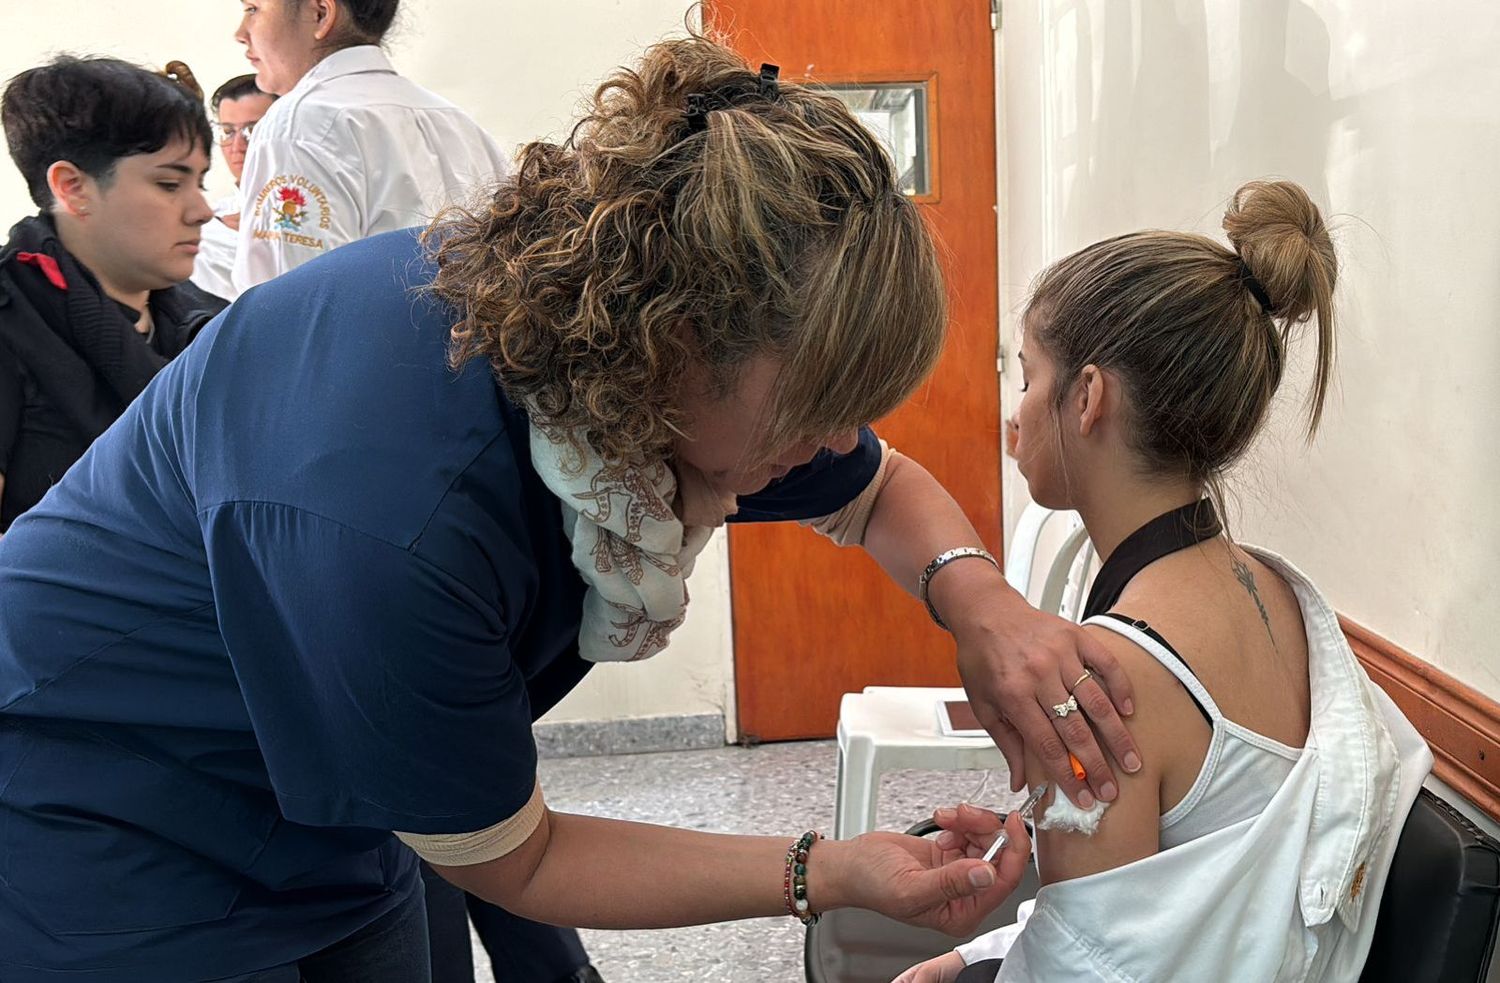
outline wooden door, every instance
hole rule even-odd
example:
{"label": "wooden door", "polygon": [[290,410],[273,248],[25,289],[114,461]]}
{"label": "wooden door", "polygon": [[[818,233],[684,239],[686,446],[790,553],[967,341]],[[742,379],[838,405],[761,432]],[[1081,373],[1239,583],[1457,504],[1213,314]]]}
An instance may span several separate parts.
{"label": "wooden door", "polygon": [[[1001,439],[997,361],[998,302],[994,36],[986,0],[931,0],[900,5],[853,0],[708,0],[704,22],[727,33],[750,64],[776,63],[787,80],[847,87],[908,82],[925,93],[926,172],[914,196],[940,243],[949,285],[951,320],[948,346],[932,381],[876,429],[893,446],[922,463],[954,495],[997,558],[1001,543],[1000,453]],[[746,740],[783,740],[832,736],[841,695],[871,685],[958,685],[952,640],[930,622],[921,605],[894,585],[862,550],[837,547],[797,525],[737,527],[729,534],[739,728]]]}

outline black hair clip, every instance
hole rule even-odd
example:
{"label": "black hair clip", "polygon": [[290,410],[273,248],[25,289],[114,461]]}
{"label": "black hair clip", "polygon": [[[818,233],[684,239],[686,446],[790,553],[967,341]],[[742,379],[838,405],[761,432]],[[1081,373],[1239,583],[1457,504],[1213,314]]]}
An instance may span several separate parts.
{"label": "black hair clip", "polygon": [[759,77],[759,94],[766,100],[773,101],[779,98],[779,66],[767,63],[763,63],[760,68]]}
{"label": "black hair clip", "polygon": [[[717,109],[728,108],[749,94],[740,84],[737,88],[726,86],[713,93],[692,93],[687,96],[685,115],[687,126],[686,136],[691,136],[707,130],[707,113]],[[765,62],[761,67],[758,77],[758,94],[769,102],[779,99],[779,67]]]}
{"label": "black hair clip", "polygon": [[686,112],[687,132],[689,136],[704,131],[707,126],[707,114],[709,110],[709,97],[703,93],[692,93],[687,96],[687,107]]}

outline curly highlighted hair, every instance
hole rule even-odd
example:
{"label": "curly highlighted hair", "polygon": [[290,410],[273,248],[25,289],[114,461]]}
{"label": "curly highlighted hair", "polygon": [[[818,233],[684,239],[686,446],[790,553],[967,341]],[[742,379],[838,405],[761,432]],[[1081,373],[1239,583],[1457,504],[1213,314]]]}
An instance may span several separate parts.
{"label": "curly highlighted hair", "polygon": [[[835,96],[814,87],[784,83],[768,98],[756,73],[733,51],[703,36],[654,44],[635,68],[620,68],[598,87],[584,116],[563,144],[533,143],[522,149],[515,175],[481,206],[444,213],[426,233],[439,269],[432,289],[459,314],[450,345],[453,363],[488,358],[503,389],[544,425],[563,429],[611,459],[664,455],[682,430],[677,400],[686,366],[701,363],[726,393],[748,359],[768,355],[782,365],[763,436],[763,452],[837,434],[880,418],[905,400],[933,368],[942,348],[946,321],[945,290],[933,243],[917,209],[899,191],[893,167],[874,137]],[[692,94],[712,95],[704,126],[693,126],[686,111]]]}

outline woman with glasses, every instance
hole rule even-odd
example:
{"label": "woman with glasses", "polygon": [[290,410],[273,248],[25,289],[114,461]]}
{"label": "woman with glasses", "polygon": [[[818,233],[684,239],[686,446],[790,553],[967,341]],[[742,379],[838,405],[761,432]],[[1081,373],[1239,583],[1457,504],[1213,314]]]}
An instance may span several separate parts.
{"label": "woman with glasses", "polygon": [[232,282],[234,260],[238,246],[242,203],[239,189],[251,135],[255,126],[269,110],[276,97],[259,89],[253,73],[231,78],[215,91],[211,100],[215,137],[236,185],[236,191],[214,203],[214,219],[204,227],[199,252],[192,279],[201,289],[232,300],[237,294]]}
{"label": "woman with glasses", "polygon": [[400,0],[257,0],[245,3],[236,39],[245,46],[260,90],[285,97],[267,113],[246,156],[243,185],[244,209],[233,279],[238,292],[264,282],[347,242],[428,222],[443,206],[468,200],[472,193],[498,183],[508,169],[504,153],[465,111],[397,74],[380,46],[395,20]]}

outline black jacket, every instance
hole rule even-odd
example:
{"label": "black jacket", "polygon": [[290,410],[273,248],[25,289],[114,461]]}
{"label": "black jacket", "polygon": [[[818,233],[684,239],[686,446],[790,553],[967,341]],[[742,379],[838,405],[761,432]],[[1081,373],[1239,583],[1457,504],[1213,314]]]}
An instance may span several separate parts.
{"label": "black jacket", "polygon": [[20,514],[33,506],[145,387],[153,376],[188,345],[194,335],[228,303],[187,283],[152,293],[149,304],[156,329],[149,341],[137,331],[125,308],[104,294],[95,277],[63,248],[50,218],[41,215],[17,223],[0,255],[0,472],[6,480],[0,502],[0,533]]}

